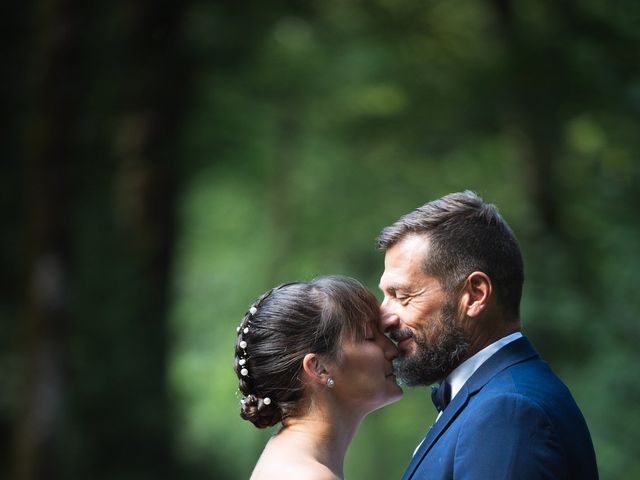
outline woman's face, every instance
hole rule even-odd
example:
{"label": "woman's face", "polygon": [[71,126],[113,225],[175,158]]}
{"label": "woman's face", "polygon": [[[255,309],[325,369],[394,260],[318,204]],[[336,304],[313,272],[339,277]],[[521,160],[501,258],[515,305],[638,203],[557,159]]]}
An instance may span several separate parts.
{"label": "woman's face", "polygon": [[393,369],[392,360],[397,356],[398,351],[394,343],[379,331],[376,319],[365,324],[365,335],[363,340],[348,339],[342,342],[342,350],[331,375],[335,382],[334,397],[350,410],[366,414],[389,403],[396,401],[402,396],[402,390],[397,384]]}

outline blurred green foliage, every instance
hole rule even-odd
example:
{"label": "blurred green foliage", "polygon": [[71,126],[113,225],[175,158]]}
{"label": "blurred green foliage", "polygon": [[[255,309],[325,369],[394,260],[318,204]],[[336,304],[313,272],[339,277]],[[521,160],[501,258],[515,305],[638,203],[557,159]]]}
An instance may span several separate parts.
{"label": "blurred green foliage", "polygon": [[[384,261],[373,243],[381,228],[425,202],[452,191],[470,188],[497,204],[518,235],[525,258],[526,278],[522,313],[525,332],[570,387],[591,428],[602,478],[633,479],[640,477],[640,385],[637,381],[640,301],[634,291],[639,279],[640,132],[640,9],[636,1],[561,1],[377,0],[369,2],[189,2],[117,2],[97,6],[75,5],[70,14],[60,2],[36,2],[33,7],[13,6],[16,24],[3,32],[5,58],[17,60],[4,76],[8,105],[17,122],[2,131],[3,149],[10,161],[2,167],[4,291],[0,312],[2,323],[0,437],[7,448],[3,465],[18,464],[21,406],[30,391],[19,386],[41,330],[21,326],[30,306],[21,291],[34,281],[29,259],[40,230],[28,229],[34,209],[14,205],[15,198],[33,198],[38,168],[62,165],[72,196],[54,219],[65,225],[63,258],[68,266],[68,318],[60,332],[60,395],[50,406],[54,420],[49,437],[58,443],[44,456],[50,475],[30,476],[11,466],[16,478],[176,478],[247,478],[269,434],[238,418],[237,380],[231,366],[236,324],[256,297],[276,283],[337,273],[358,278],[375,292]],[[404,399],[367,417],[347,455],[346,478],[398,478],[435,415],[425,389],[406,389]],[[46,75],[48,65],[55,65],[49,33],[64,25],[79,28],[58,75]],[[38,156],[39,146],[63,138],[65,149]],[[56,136],[47,136],[41,125],[54,124],[65,113]],[[151,183],[153,195],[136,195]],[[61,97],[56,111],[46,99]],[[22,157],[42,159],[22,165]]]}

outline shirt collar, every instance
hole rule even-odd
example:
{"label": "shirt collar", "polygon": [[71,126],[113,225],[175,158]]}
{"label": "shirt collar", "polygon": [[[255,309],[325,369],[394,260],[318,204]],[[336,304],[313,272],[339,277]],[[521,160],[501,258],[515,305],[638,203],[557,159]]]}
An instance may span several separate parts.
{"label": "shirt collar", "polygon": [[453,370],[446,380],[451,386],[451,399],[453,399],[465,383],[482,364],[501,348],[523,336],[521,332],[516,332],[502,338],[479,351],[459,365],[457,368]]}

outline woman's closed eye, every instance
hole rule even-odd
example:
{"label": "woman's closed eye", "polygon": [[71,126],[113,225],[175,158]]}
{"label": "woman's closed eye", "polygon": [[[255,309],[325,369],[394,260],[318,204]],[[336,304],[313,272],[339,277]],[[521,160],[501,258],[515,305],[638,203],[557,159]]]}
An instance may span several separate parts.
{"label": "woman's closed eye", "polygon": [[364,339],[368,341],[375,340],[376,338],[375,331],[371,324],[372,323],[367,322],[365,326],[365,332]]}

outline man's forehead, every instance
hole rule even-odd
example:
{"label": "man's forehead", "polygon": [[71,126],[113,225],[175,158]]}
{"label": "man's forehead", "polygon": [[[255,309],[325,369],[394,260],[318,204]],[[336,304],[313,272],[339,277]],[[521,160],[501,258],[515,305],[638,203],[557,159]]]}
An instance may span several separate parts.
{"label": "man's forehead", "polygon": [[430,244],[429,237],[425,234],[410,234],[403,238],[395,244],[388,248],[385,254],[385,267],[388,262],[399,263],[412,263],[416,262],[421,263],[424,259],[428,252]]}
{"label": "man's forehead", "polygon": [[409,282],[408,275],[401,270],[393,267],[389,268],[385,267],[384,271],[380,278],[380,284],[377,286],[382,290],[397,290],[402,288],[406,286]]}
{"label": "man's forehead", "polygon": [[426,279],[423,269],[423,263],[428,253],[429,244],[427,236],[422,234],[412,234],[391,247],[385,253],[385,268],[380,280],[379,288],[382,290],[394,290],[407,289],[415,287],[416,282]]}
{"label": "man's forehead", "polygon": [[424,235],[420,235],[414,234],[403,239],[391,247],[386,251],[384,260],[385,270],[401,269],[406,270],[417,266],[420,267],[423,263],[428,254],[429,248],[429,243],[428,238]]}
{"label": "man's forehead", "polygon": [[404,264],[401,266],[397,266],[393,265],[385,266],[385,269],[380,279],[379,288],[384,291],[406,290],[415,286],[416,281],[425,276],[419,265]]}

